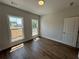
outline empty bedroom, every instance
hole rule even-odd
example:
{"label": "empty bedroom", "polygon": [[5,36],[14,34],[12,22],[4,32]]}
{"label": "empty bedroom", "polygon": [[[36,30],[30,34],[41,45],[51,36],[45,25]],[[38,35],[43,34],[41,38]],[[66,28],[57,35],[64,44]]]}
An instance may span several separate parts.
{"label": "empty bedroom", "polygon": [[0,0],[0,59],[79,59],[79,0]]}

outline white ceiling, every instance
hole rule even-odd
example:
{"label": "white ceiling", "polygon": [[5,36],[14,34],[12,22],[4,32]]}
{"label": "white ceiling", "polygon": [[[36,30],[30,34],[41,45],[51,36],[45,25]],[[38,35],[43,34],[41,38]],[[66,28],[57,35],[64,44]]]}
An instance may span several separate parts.
{"label": "white ceiling", "polygon": [[[3,2],[4,3],[18,8],[21,9],[32,12],[33,13],[40,15],[43,15],[48,13],[55,12],[61,10],[65,8],[71,7],[69,4],[73,1],[74,2],[74,6],[79,6],[79,0],[44,0],[46,1],[44,6],[42,6],[42,7],[38,5],[38,0],[0,0],[0,2]],[[14,2],[12,5],[11,2]]]}

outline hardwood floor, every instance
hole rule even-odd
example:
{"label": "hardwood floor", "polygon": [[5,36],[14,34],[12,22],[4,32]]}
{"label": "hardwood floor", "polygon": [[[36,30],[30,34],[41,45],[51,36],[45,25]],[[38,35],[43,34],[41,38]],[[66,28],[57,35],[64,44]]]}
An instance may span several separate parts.
{"label": "hardwood floor", "polygon": [[27,43],[24,43],[24,46],[12,52],[9,51],[11,50],[5,50],[7,51],[0,52],[0,59],[78,59],[77,53],[78,54],[76,49],[71,48],[66,46],[53,41],[47,39],[41,38],[40,39],[34,40]]}

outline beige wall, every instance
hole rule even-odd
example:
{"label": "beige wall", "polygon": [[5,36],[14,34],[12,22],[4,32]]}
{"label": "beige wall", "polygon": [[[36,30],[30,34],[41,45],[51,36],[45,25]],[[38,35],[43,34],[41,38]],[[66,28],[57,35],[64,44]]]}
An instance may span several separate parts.
{"label": "beige wall", "polygon": [[[64,18],[75,17],[76,16],[77,17],[78,16],[79,18],[79,7],[69,7],[71,8],[67,8],[62,10],[55,13],[48,14],[41,17],[41,23],[40,21],[41,25],[40,28],[41,26],[41,36],[51,39],[56,41],[61,42],[65,44],[64,40],[62,38],[63,32]],[[68,44],[67,43],[67,45],[68,45]],[[71,46],[72,46],[72,45],[71,44]],[[75,46],[75,45],[74,44],[74,46]]]}
{"label": "beige wall", "polygon": [[[41,21],[39,20],[40,16],[29,12],[26,12],[22,10],[12,7],[9,6],[4,4],[0,3],[0,50],[7,48],[21,42],[29,40],[32,38],[32,31],[31,20],[34,19],[39,19],[37,20]],[[11,43],[9,38],[10,34],[9,33],[9,29],[8,24],[9,26],[8,19],[8,15],[19,16],[23,17],[24,19],[23,18],[24,22],[24,29],[25,39],[23,40],[12,43]]]}

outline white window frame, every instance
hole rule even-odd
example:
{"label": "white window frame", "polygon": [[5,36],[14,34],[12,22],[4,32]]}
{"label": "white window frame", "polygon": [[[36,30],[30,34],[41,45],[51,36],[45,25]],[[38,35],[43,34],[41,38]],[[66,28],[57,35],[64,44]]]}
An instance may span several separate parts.
{"label": "white window frame", "polygon": [[[10,42],[17,42],[15,41],[23,40],[25,38],[24,31],[24,24],[23,17],[11,15],[8,15],[8,19],[9,27],[9,32],[10,36],[9,34]],[[13,17],[22,18],[22,27],[23,25],[22,30],[23,34],[23,38],[17,38],[19,39],[15,38],[17,39],[12,39],[11,31],[10,26],[10,21],[9,17]]]}

